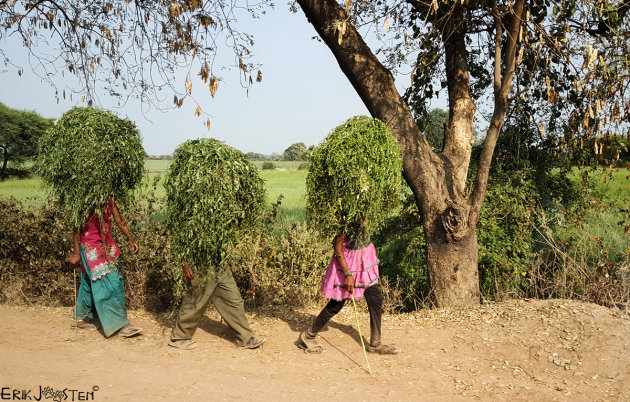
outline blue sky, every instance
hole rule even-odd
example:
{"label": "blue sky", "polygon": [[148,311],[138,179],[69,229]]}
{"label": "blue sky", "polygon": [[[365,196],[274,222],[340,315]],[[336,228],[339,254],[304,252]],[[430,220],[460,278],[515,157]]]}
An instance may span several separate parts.
{"label": "blue sky", "polygon": [[[334,57],[324,43],[312,39],[316,34],[302,12],[291,13],[285,4],[279,4],[259,20],[244,19],[238,22],[242,30],[255,35],[254,61],[262,64],[263,81],[249,89],[249,93],[239,85],[238,71],[221,72],[222,81],[213,100],[206,88],[193,85],[193,94],[210,115],[211,131],[204,126],[206,119],[194,117],[194,104],[188,99],[180,109],[163,111],[153,110],[143,115],[139,102],[131,101],[123,108],[115,108],[117,102],[105,96],[99,97],[100,105],[134,121],[140,130],[146,152],[151,155],[170,154],[181,143],[188,139],[212,136],[244,152],[281,153],[292,143],[303,142],[308,146],[318,143],[335,127],[351,116],[369,113],[341,71]],[[10,107],[37,111],[46,117],[58,117],[75,105],[82,105],[75,97],[73,102],[62,99],[58,105],[55,99],[55,90],[36,76],[25,64],[22,76],[18,77],[16,69],[9,67],[0,76],[0,101]],[[3,41],[2,45],[7,54],[24,61],[26,52],[19,44]],[[396,77],[400,89],[409,76]],[[179,79],[184,82],[186,71],[182,70]]]}

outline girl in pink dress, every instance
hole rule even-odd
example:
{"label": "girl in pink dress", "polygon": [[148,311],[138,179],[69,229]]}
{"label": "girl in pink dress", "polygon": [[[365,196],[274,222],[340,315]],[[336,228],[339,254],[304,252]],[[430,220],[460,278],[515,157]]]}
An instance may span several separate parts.
{"label": "girl in pink dress", "polygon": [[298,346],[310,353],[320,353],[325,350],[316,340],[317,333],[322,330],[329,320],[341,310],[346,300],[351,298],[358,299],[365,297],[370,315],[370,325],[371,335],[367,350],[374,353],[387,354],[396,354],[400,352],[399,348],[381,344],[382,296],[378,283],[379,276],[378,263],[374,246],[369,239],[369,235],[362,224],[355,226],[352,234],[339,233],[333,241],[334,253],[325,275],[322,285],[322,296],[331,300],[315,319],[309,330],[302,332],[298,340]]}

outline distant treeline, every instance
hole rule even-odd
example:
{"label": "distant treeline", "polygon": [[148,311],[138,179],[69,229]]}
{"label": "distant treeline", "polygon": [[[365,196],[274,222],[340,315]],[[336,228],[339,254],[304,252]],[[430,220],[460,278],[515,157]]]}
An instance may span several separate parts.
{"label": "distant treeline", "polygon": [[[274,153],[267,155],[261,153],[251,152],[244,153],[249,160],[256,161],[307,161],[314,146],[307,147],[304,143],[295,143],[288,147],[282,154]],[[148,159],[165,160],[172,160],[174,156],[170,155],[149,155]]]}

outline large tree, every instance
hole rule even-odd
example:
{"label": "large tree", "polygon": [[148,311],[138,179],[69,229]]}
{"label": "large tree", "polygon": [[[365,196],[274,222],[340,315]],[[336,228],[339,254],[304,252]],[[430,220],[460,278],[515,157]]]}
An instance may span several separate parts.
{"label": "large tree", "polygon": [[39,137],[52,125],[52,119],[47,119],[32,111],[24,111],[10,108],[0,102],[0,151],[2,160],[0,170],[0,178],[5,178],[7,174],[7,167],[9,161],[20,163],[30,157],[34,157],[37,151],[37,145]]}
{"label": "large tree", "polygon": [[[624,4],[605,1],[557,2],[552,9],[550,1],[528,0],[498,1],[471,0],[366,2],[345,0],[345,7],[334,0],[297,0],[309,21],[334,55],[341,68],[373,116],[385,121],[398,141],[404,160],[404,176],[414,195],[421,214],[427,245],[428,267],[433,298],[438,307],[479,303],[476,227],[484,200],[493,153],[512,96],[525,96],[530,90],[540,98],[542,92],[552,104],[563,90],[577,98],[588,96],[584,103],[574,102],[563,113],[574,118],[582,116],[587,135],[595,135],[602,127],[595,128],[586,121],[594,116],[588,104],[609,104],[609,111],[597,111],[602,118],[618,122],[628,118],[625,89],[628,68],[620,61],[628,59],[622,52],[609,52],[617,68],[606,75],[602,70],[606,57],[598,58],[596,49],[603,34],[613,39],[622,38]],[[400,28],[398,41],[417,43],[414,87],[408,96],[413,112],[397,91],[393,76],[367,45],[356,27],[375,17],[388,27],[393,24]],[[423,104],[434,94],[433,85],[440,81],[448,96],[449,119],[444,131],[443,152],[435,153],[415,123],[414,112],[423,113]],[[492,101],[492,112],[474,179],[468,188],[467,182],[473,139],[473,125],[477,100],[485,93]],[[522,93],[514,93],[512,84],[516,72],[529,82],[523,84]],[[576,47],[587,45],[583,63],[577,64]],[[527,71],[517,68],[526,53],[532,60]],[[607,83],[599,86],[588,76],[598,76]],[[574,93],[561,86],[568,80],[576,88]],[[535,73],[546,77],[544,84],[533,81]],[[614,20],[601,10],[618,10]],[[562,78],[550,76],[554,68],[562,71]],[[568,31],[572,32],[572,47],[566,46]],[[604,27],[596,33],[593,24]],[[395,49],[400,56],[402,46]]]}
{"label": "large tree", "polygon": [[300,142],[301,143],[295,143],[291,145],[286,149],[284,150],[283,155],[283,159],[289,161],[297,161],[304,160],[308,159],[309,151],[304,143]]}

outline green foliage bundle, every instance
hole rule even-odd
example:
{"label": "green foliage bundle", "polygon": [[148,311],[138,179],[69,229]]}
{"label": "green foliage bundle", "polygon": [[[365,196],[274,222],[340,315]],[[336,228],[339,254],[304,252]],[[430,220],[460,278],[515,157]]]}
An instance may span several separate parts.
{"label": "green foliage bundle", "polygon": [[71,227],[78,228],[82,226],[96,207],[105,203],[111,194],[120,207],[130,206],[134,196],[134,191],[139,185],[143,176],[145,154],[137,128],[131,121],[120,118],[108,111],[90,108],[73,108],[62,116],[40,139],[37,169],[44,181],[51,186],[54,199],[59,203],[61,212]]}
{"label": "green foliage bundle", "polygon": [[[199,139],[188,141],[179,146],[174,153],[175,159],[169,168],[165,183],[169,224],[168,232],[175,261],[185,261],[199,271],[211,274],[223,261],[228,247],[240,239],[243,230],[253,227],[263,212],[265,193],[262,179],[258,175],[258,170],[242,153],[214,139]],[[178,265],[174,272],[177,279],[182,275]]]}
{"label": "green foliage bundle", "polygon": [[323,143],[313,150],[307,181],[307,220],[326,234],[331,235],[344,231],[348,233],[355,224],[362,219],[368,231],[373,231],[380,225],[388,213],[398,206],[400,202],[402,161],[400,151],[387,126],[381,121],[363,116],[357,116],[350,119],[330,133]]}

